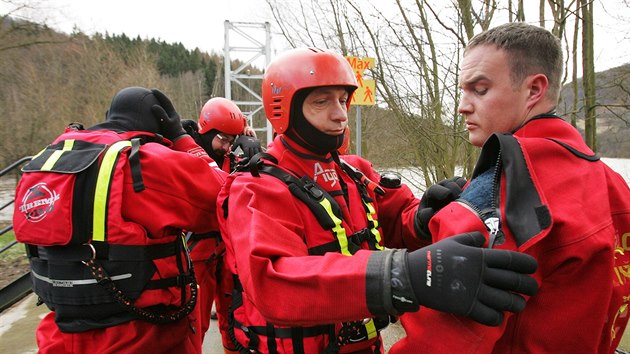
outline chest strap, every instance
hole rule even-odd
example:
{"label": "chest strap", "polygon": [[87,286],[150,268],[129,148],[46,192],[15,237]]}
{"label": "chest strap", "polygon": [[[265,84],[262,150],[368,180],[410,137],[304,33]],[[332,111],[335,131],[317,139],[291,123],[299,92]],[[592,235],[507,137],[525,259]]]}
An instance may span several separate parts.
{"label": "chest strap", "polygon": [[[264,173],[276,177],[285,183],[293,195],[307,205],[316,218],[318,222],[325,230],[329,230],[332,234],[334,239],[326,248],[329,251],[335,251],[347,255],[351,255],[355,253],[360,249],[359,245],[353,243],[349,238],[344,227],[342,225],[342,213],[338,204],[330,194],[324,190],[316,183],[306,176],[299,178],[288,172],[276,166],[264,163],[261,159],[256,165],[255,171],[251,173],[256,176],[259,173]],[[264,157],[276,160],[270,154]],[[313,254],[310,248],[308,254]]]}
{"label": "chest strap", "polygon": [[[365,240],[371,250],[382,250],[380,233],[378,229],[379,226],[372,200],[367,192],[366,187],[371,181],[364,176],[361,172],[344,162],[342,163],[350,169],[346,171],[353,179],[359,190],[367,220],[368,227],[348,236],[342,225],[342,214],[341,209],[335,199],[315,182],[306,176],[300,178],[274,165],[264,163],[261,157],[276,163],[278,162],[271,154],[261,153],[253,156],[247,168],[255,177],[262,173],[276,177],[286,184],[293,195],[307,205],[321,226],[332,233],[334,240],[321,245],[309,248],[309,255],[322,255],[328,252],[337,252],[346,255],[351,255],[357,252]],[[357,178],[357,174],[361,174],[364,179]],[[382,192],[382,188],[375,186]]]}

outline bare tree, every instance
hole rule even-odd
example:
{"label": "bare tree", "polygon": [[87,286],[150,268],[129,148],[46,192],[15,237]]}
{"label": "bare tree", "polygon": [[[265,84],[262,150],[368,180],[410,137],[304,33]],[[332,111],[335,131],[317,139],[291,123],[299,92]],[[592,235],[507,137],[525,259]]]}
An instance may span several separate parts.
{"label": "bare tree", "polygon": [[[267,0],[281,33],[292,47],[308,45],[327,47],[346,55],[375,57],[377,65],[369,74],[377,81],[377,103],[382,110],[375,110],[376,116],[389,112],[378,120],[395,121],[396,126],[389,124],[388,128],[406,147],[393,158],[390,154],[387,160],[397,165],[417,166],[427,182],[431,182],[452,174],[456,166],[463,169],[456,171],[465,175],[470,173],[477,151],[468,144],[461,118],[456,111],[459,100],[457,69],[462,49],[473,35],[488,28],[499,19],[508,17],[510,21],[525,21],[526,9],[524,0],[452,0],[448,2],[433,0],[354,0],[302,1],[297,5],[291,1]],[[566,71],[561,82],[572,81],[574,89],[571,118],[574,125],[583,106],[587,117],[587,141],[595,148],[596,106],[606,110],[616,109],[621,107],[604,107],[603,103],[579,97],[578,76],[581,72],[592,98],[594,92],[589,82],[594,83],[592,9],[594,0],[541,0],[533,3],[538,12],[535,23],[547,28],[566,43]],[[386,149],[375,144],[376,139],[363,139],[365,156],[381,164],[379,152],[390,152]],[[369,129],[379,125],[364,121],[362,134],[370,134]],[[568,24],[574,28],[567,34]],[[622,80],[617,85],[628,84]],[[389,134],[381,130],[380,135]]]}
{"label": "bare tree", "polygon": [[596,102],[595,87],[595,83],[593,31],[593,0],[580,0],[581,4],[582,21],[582,64],[583,80],[582,78],[584,96],[585,128],[585,139],[587,144],[593,151],[597,151],[596,124],[596,113],[595,106]]}
{"label": "bare tree", "polygon": [[62,132],[69,122],[79,122],[87,126],[103,121],[105,113],[114,94],[122,87],[129,86],[164,87],[153,60],[145,51],[140,50],[124,59],[99,38],[92,39],[80,34],[76,34],[70,37],[62,34],[55,34],[63,44],[23,47],[3,53],[3,64],[0,68],[0,77],[3,83],[0,87],[0,101],[4,103],[0,109],[3,119],[3,127],[8,127],[0,132],[0,140],[13,142],[0,145],[0,159],[4,163],[10,162],[24,156],[35,154]]}
{"label": "bare tree", "polygon": [[46,25],[42,25],[20,15],[22,12],[38,10],[38,4],[23,0],[0,0],[8,9],[6,13],[0,16],[0,53],[11,50],[35,45],[52,44],[61,43],[62,39],[56,38],[50,35],[50,30]]}
{"label": "bare tree", "polygon": [[578,73],[578,50],[579,26],[580,22],[576,19],[580,17],[581,2],[576,0],[575,5],[575,14],[576,18],[574,26],[571,57],[572,57],[572,80],[571,85],[573,92],[573,99],[571,112],[570,116],[571,124],[575,127],[577,127],[577,117],[579,100]]}

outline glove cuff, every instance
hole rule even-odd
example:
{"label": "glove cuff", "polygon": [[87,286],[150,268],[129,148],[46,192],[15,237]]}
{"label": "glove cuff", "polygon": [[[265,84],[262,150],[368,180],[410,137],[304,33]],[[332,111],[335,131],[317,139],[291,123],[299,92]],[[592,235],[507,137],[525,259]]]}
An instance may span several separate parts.
{"label": "glove cuff", "polygon": [[368,260],[366,272],[366,301],[368,309],[374,316],[394,315],[398,315],[392,303],[391,290],[391,263],[393,256],[394,250],[385,250],[380,252],[372,252]]}
{"label": "glove cuff", "polygon": [[386,250],[379,252],[373,252],[368,261],[366,276],[366,295],[368,310],[376,316],[390,315],[397,316],[405,312],[417,311],[419,308],[418,302],[412,288],[407,263],[407,250]]}
{"label": "glove cuff", "polygon": [[[414,292],[410,277],[410,269],[407,257],[409,253],[405,249],[394,252],[391,265],[391,288],[393,305],[399,313],[408,312],[414,312],[419,310],[419,302]],[[413,271],[421,271],[417,270],[413,269]]]}
{"label": "glove cuff", "polygon": [[190,138],[190,135],[185,132],[184,133],[176,136],[171,139],[170,140],[174,143],[179,140],[185,137],[185,136],[189,136]]}
{"label": "glove cuff", "polygon": [[419,207],[416,212],[414,220],[414,229],[416,233],[416,237],[421,240],[428,241],[432,241],[432,237],[429,228],[429,222],[435,213],[434,209],[429,207]]}

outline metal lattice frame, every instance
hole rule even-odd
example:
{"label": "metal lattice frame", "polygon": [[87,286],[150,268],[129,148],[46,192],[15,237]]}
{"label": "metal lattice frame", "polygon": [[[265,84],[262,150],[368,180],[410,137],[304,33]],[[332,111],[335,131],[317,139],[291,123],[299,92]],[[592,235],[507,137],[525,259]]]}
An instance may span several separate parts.
{"label": "metal lattice frame", "polygon": [[[260,58],[264,58],[264,68],[268,67],[271,57],[271,38],[270,23],[232,22],[226,20],[224,23],[225,34],[224,49],[224,69],[225,91],[225,98],[232,99],[232,84],[233,82],[244,89],[254,97],[254,100],[248,101],[234,101],[248,118],[250,126],[257,132],[266,132],[267,142],[272,142],[272,128],[268,121],[264,118],[265,126],[255,126],[253,118],[259,111],[264,117],[264,112],[262,104],[262,98],[259,85],[258,90],[254,91],[244,84],[242,80],[259,80],[262,82],[263,75],[259,74],[255,75],[245,72],[245,68]],[[241,52],[251,54],[245,62],[239,67],[233,70],[231,69],[232,55],[234,52]],[[245,41],[246,46],[237,46],[231,45],[236,41],[232,41],[231,34],[237,34],[241,36],[237,38]],[[260,32],[263,31],[264,40],[260,39]]]}

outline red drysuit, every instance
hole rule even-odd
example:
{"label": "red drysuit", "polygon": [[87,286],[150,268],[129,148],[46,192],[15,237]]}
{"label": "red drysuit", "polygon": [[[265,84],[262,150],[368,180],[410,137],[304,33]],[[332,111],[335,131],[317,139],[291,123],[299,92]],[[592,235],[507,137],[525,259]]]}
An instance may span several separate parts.
{"label": "red drysuit", "polygon": [[[514,249],[535,256],[539,265],[535,276],[540,285],[538,293],[530,298],[523,312],[507,316],[500,327],[486,327],[469,319],[424,308],[416,313],[408,313],[400,317],[408,336],[392,347],[391,354],[408,353],[613,353],[620,339],[628,319],[628,306],[630,291],[630,256],[627,239],[630,235],[630,190],[621,177],[596,158],[592,158],[593,152],[586,146],[577,130],[557,117],[541,117],[530,121],[514,133],[519,146],[519,153],[531,177],[521,174],[519,180],[505,175],[520,165],[504,166],[500,188],[500,215],[505,238],[497,238],[496,248]],[[462,202],[456,201],[443,208],[431,219],[430,228],[435,241],[454,234],[476,230],[488,233],[480,218]],[[526,192],[513,186],[530,182],[534,188]],[[537,230],[520,239],[514,235],[527,234],[526,229]],[[460,197],[466,199],[466,191],[474,182],[473,178]],[[537,205],[526,205],[533,198],[539,198]],[[526,216],[528,206],[533,206],[533,213]],[[507,189],[512,189],[518,196],[511,196]],[[482,153],[487,150],[488,141]]]}
{"label": "red drysuit", "polygon": [[[223,258],[225,250],[224,243],[218,229],[204,234],[192,234],[188,243],[197,281],[199,288],[198,300],[200,313],[202,341],[209,327],[212,306],[214,302],[216,311],[219,330],[224,348],[235,350],[234,346],[228,335],[228,309],[230,305],[233,285],[231,273],[224,264]],[[230,159],[226,154],[222,168],[224,172],[229,173]],[[205,151],[198,149],[207,157]],[[211,165],[216,166],[214,160]]]}
{"label": "red drysuit", "polygon": [[[366,301],[370,294],[366,294],[366,267],[370,251],[366,251],[369,241],[363,241],[355,254],[349,256],[345,237],[336,240],[331,231],[323,228],[309,207],[292,193],[283,181],[262,172],[258,178],[247,172],[230,175],[217,200],[220,226],[226,245],[226,264],[238,276],[243,293],[233,298],[234,314],[234,333],[240,345],[266,353],[272,348],[281,353],[291,353],[299,347],[307,353],[320,353],[328,346],[330,337],[339,333],[340,322],[361,321],[371,317]],[[377,247],[395,247],[417,242],[414,235],[413,220],[419,201],[405,185],[395,188],[385,188],[385,196],[376,195],[372,190],[368,192],[373,209],[365,207],[355,181],[329,156],[316,156],[297,145],[284,135],[278,135],[267,152],[278,160],[278,166],[298,177],[307,176],[333,197],[341,209],[343,217],[340,221],[347,237],[361,230],[367,231],[379,241]],[[366,350],[381,351],[382,345],[376,330],[354,344],[341,345],[341,353]],[[380,181],[380,177],[373,169],[369,162],[357,156],[344,155],[343,159],[361,171],[374,182]],[[334,244],[342,252],[319,252]],[[376,227],[370,228],[369,218]]]}
{"label": "red drysuit", "polygon": [[[184,136],[171,147],[151,142],[139,146],[139,159],[144,190],[135,192],[128,161],[128,152],[121,153],[118,163],[125,166],[112,177],[111,197],[108,206],[107,244],[151,245],[177,241],[182,229],[204,232],[217,228],[214,201],[225,176],[223,172],[208,166],[208,161],[180,151],[189,151],[196,145],[190,136]],[[201,353],[201,342],[198,306],[194,311],[183,319],[173,323],[159,325],[140,320],[133,320],[110,326],[71,333],[61,332],[55,320],[55,312],[49,313],[40,323],[36,335],[40,353],[122,353],[126,352],[169,353],[178,352]],[[140,307],[159,305],[180,306],[182,294],[178,288],[144,290],[133,305]],[[121,139],[116,132],[105,130],[78,130],[69,129],[54,142],[72,139],[109,144]],[[163,259],[154,260],[157,270],[151,279],[163,279],[178,274],[177,268]],[[77,328],[82,328],[78,318],[74,323]],[[134,135],[133,131],[120,136]]]}

